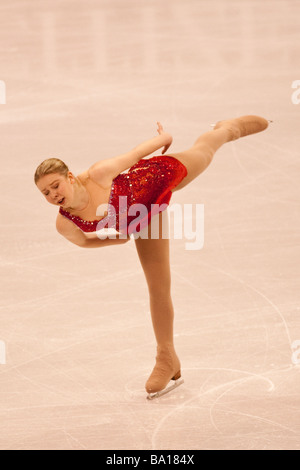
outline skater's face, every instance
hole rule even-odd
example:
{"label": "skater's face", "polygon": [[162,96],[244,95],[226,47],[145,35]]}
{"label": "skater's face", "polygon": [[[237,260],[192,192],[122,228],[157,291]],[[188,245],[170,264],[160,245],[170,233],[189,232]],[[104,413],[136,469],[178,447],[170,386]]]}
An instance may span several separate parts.
{"label": "skater's face", "polygon": [[53,173],[42,177],[38,180],[37,185],[38,188],[45,197],[49,203],[57,206],[66,207],[66,208],[72,206],[72,203],[74,195],[74,190],[75,178],[70,171],[66,177],[58,173]]}

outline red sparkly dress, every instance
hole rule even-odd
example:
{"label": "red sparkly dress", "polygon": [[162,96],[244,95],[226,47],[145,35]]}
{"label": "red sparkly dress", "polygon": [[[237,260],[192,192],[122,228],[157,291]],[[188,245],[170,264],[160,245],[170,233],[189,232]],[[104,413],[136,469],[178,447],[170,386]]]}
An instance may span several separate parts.
{"label": "red sparkly dress", "polygon": [[106,228],[114,228],[117,232],[127,234],[136,233],[149,224],[152,216],[166,209],[170,201],[172,194],[171,190],[175,188],[187,175],[187,169],[180,161],[173,157],[169,156],[158,156],[147,159],[142,159],[128,170],[126,173],[119,174],[113,181],[106,216],[100,220],[90,221],[86,221],[60,208],[60,214],[72,221],[75,224],[84,232],[94,232]]}

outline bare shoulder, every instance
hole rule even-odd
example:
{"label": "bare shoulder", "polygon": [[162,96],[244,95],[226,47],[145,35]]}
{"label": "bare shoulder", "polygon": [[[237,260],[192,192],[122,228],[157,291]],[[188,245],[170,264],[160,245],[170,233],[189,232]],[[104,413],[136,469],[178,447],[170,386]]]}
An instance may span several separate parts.
{"label": "bare shoulder", "polygon": [[89,181],[91,181],[95,183],[103,189],[106,189],[111,186],[112,181],[108,178],[108,174],[106,165],[102,162],[98,162],[92,166],[87,170],[79,174],[77,177],[83,185],[87,185]]}
{"label": "bare shoulder", "polygon": [[59,233],[64,236],[68,238],[71,234],[72,235],[79,233],[83,232],[70,220],[62,215],[62,214],[58,213],[56,221],[56,228]]}
{"label": "bare shoulder", "polygon": [[87,172],[82,174],[83,176],[88,178],[103,188],[106,189],[110,187],[112,183],[111,171],[110,170],[112,162],[111,160],[104,160],[98,162],[91,166]]}
{"label": "bare shoulder", "polygon": [[56,228],[59,233],[68,240],[74,244],[79,245],[77,246],[83,247],[86,245],[86,241],[87,241],[85,234],[71,221],[59,213],[57,216],[56,223]]}
{"label": "bare shoulder", "polygon": [[83,184],[87,182],[90,177],[89,172],[89,170],[87,170],[83,172],[78,175],[78,177]]}
{"label": "bare shoulder", "polygon": [[69,231],[72,230],[73,223],[65,217],[59,213],[58,213],[56,221],[56,228],[59,233],[63,235],[67,232],[71,232]]}

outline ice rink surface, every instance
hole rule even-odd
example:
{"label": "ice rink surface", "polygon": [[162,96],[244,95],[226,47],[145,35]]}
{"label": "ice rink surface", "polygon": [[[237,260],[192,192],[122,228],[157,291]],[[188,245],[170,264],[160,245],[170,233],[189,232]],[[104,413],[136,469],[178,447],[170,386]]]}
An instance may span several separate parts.
{"label": "ice rink surface", "polygon": [[[300,3],[296,0],[104,0],[11,0],[0,5],[1,155],[1,207],[0,450],[148,449],[152,450],[231,449],[300,449],[300,242],[299,182],[300,50]],[[40,161],[53,156],[62,158],[77,174],[98,160],[113,157],[154,136],[158,119],[175,138],[169,154],[188,148],[213,122],[246,114],[258,114],[274,121],[267,131],[229,144],[221,148],[208,170],[186,188],[174,194],[172,203],[205,205],[205,240],[202,250],[186,250],[186,240],[171,240],[172,289],[176,315],[176,343],[185,384],[170,394],[149,403],[143,386],[154,365],[155,343],[150,320],[147,289],[133,241],[126,245],[86,251],[67,242],[55,231],[56,208],[46,203],[33,184],[33,174]]]}

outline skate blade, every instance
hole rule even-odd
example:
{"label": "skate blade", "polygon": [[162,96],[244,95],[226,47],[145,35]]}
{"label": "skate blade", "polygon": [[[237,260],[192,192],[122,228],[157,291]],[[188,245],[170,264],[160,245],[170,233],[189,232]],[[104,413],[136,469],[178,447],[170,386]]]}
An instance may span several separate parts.
{"label": "skate blade", "polygon": [[184,379],[177,379],[174,384],[168,387],[167,387],[163,390],[152,394],[148,394],[147,398],[148,400],[152,400],[160,397],[172,391],[177,388],[184,383]]}

